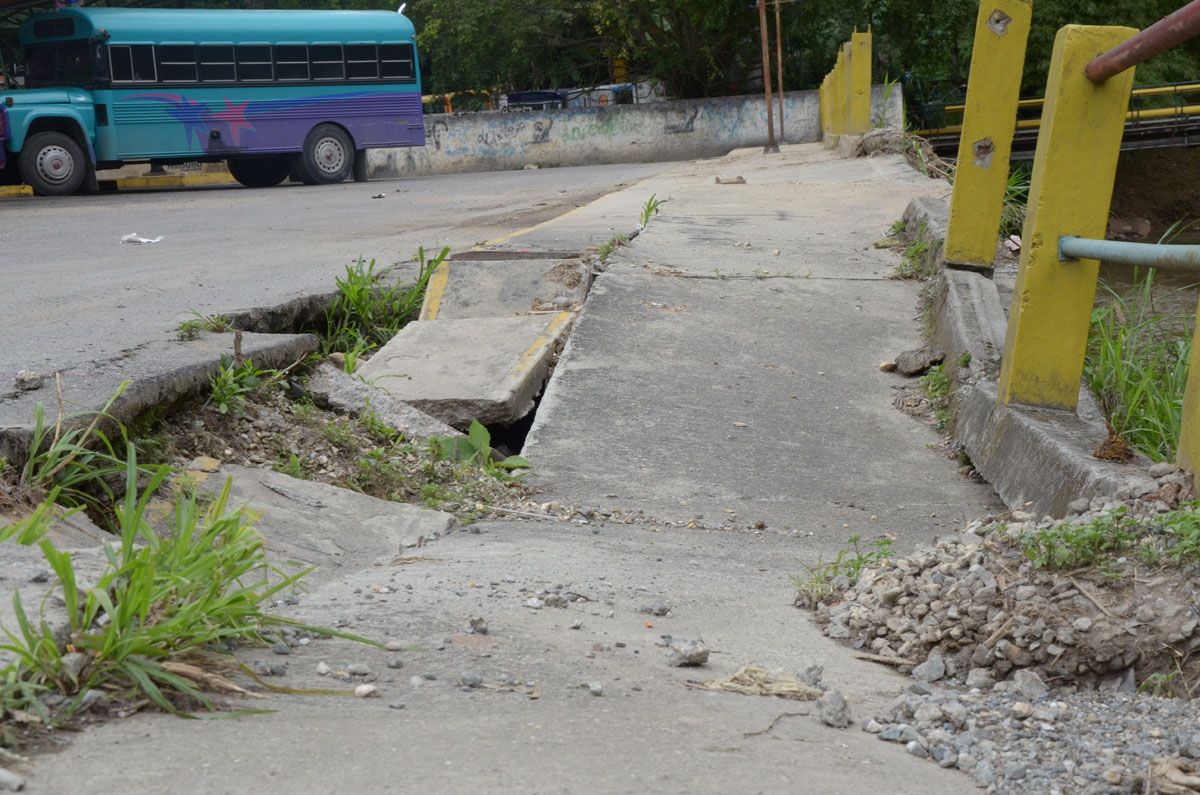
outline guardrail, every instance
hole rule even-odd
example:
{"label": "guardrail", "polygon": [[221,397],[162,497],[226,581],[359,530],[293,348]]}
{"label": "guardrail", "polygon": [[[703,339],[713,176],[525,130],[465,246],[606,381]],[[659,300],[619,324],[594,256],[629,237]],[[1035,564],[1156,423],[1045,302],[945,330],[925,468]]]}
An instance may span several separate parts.
{"label": "guardrail", "polygon": [[[1115,26],[1065,26],[1056,35],[1031,181],[1019,270],[1010,313],[998,386],[998,403],[1076,411],[1099,268],[1098,255],[1115,262],[1157,266],[1195,256],[1182,250],[1190,247],[1115,248],[1103,240],[1133,80],[1133,66],[1200,32],[1200,0],[1196,1],[1145,31]],[[950,239],[955,236],[955,254],[986,243],[988,254],[977,262],[991,264],[1009,161],[1002,145],[1012,141],[1022,58],[1009,65],[992,64],[976,84],[977,62],[972,64],[947,244],[947,259],[953,261]],[[1189,469],[1200,463],[1200,348],[1195,347],[1185,397],[1177,463]],[[988,128],[973,124],[986,115],[993,138],[990,160],[980,152]],[[999,96],[1005,103],[1002,113],[982,114],[980,105]],[[986,216],[987,223],[963,223],[973,216]],[[977,31],[975,57],[985,54]],[[989,0],[979,15],[997,5]]]}
{"label": "guardrail", "polygon": [[825,144],[835,147],[839,137],[843,135],[860,135],[870,130],[872,34],[869,30],[865,33],[854,32],[849,42],[844,43],[839,51],[835,67],[825,77],[819,90],[821,127]]}

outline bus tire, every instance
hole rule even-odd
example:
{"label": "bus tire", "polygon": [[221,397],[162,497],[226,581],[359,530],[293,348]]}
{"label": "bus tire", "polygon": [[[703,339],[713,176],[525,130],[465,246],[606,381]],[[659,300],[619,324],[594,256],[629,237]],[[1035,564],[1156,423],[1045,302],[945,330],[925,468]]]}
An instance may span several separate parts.
{"label": "bus tire", "polygon": [[334,124],[324,123],[313,128],[306,137],[302,151],[295,161],[295,168],[302,181],[308,184],[331,184],[345,181],[354,171],[355,149],[349,135],[341,128]]}
{"label": "bus tire", "polygon": [[272,187],[284,181],[289,175],[289,164],[286,157],[253,158],[249,157],[244,158],[230,157],[226,162],[231,175],[244,186],[254,188]]}
{"label": "bus tire", "polygon": [[86,177],[88,165],[86,157],[74,139],[63,133],[48,131],[33,134],[26,140],[18,158],[18,169],[21,177],[39,196],[66,196],[76,192]]}

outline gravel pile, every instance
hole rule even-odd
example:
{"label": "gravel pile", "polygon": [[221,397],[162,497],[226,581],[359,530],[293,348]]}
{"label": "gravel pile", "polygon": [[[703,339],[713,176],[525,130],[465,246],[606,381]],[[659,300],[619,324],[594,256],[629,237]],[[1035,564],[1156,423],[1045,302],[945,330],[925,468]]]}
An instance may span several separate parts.
{"label": "gravel pile", "polygon": [[[1200,777],[1191,772],[1200,759],[1200,712],[1194,700],[1200,669],[1192,658],[1200,646],[1200,569],[1193,563],[1171,563],[1167,554],[1181,542],[1177,508],[1195,495],[1189,477],[1159,464],[1148,479],[1131,483],[1115,496],[1072,502],[1070,519],[1057,521],[1014,511],[1008,522],[980,521],[933,544],[864,568],[855,583],[839,577],[832,595],[801,594],[796,603],[813,608],[826,633],[877,659],[882,657],[915,680],[887,711],[862,721],[861,728],[941,766],[961,769],[990,792],[1105,793],[1131,792],[1200,793]],[[1045,531],[1094,527],[1096,522],[1117,523],[1128,536],[1119,547],[1092,555],[1089,565],[1066,569],[1038,568],[1026,552],[1030,539],[1045,538]]]}
{"label": "gravel pile", "polygon": [[[1038,567],[1020,550],[1020,539],[1059,523],[1016,512],[1008,523],[975,522],[961,532],[864,570],[856,583],[840,582],[832,604],[816,605],[816,617],[830,637],[850,642],[857,649],[897,660],[901,672],[912,671],[930,682],[949,677],[968,685],[986,687],[1020,669],[1032,669],[1049,681],[1091,688],[1107,683],[1129,692],[1153,673],[1175,671],[1174,661],[1200,649],[1200,573],[1192,566],[1147,564],[1140,546],[1171,544],[1170,531],[1155,519],[1177,506],[1185,487],[1182,474],[1158,470],[1161,477],[1130,485],[1126,493],[1072,505],[1083,511],[1066,521],[1079,528],[1100,517],[1130,517],[1138,520],[1137,540],[1129,549],[1105,555],[1092,567],[1065,571]],[[923,671],[916,666],[932,657],[941,660]]]}
{"label": "gravel pile", "polygon": [[862,721],[862,728],[884,740],[905,745],[909,753],[945,767],[956,768],[972,776],[977,786],[998,793],[1092,793],[1173,792],[1157,775],[1150,787],[1146,786],[1155,759],[1184,767],[1200,759],[1200,717],[1193,701],[1096,691],[1057,695],[1030,671],[1022,676],[989,692],[931,688],[917,682],[883,713]]}

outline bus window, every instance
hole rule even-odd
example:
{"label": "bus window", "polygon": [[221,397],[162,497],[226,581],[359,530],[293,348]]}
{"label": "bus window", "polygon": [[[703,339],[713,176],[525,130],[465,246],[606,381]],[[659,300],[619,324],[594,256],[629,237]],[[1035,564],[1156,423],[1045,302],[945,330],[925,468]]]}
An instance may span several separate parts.
{"label": "bus window", "polygon": [[163,82],[195,82],[197,78],[196,49],[195,45],[160,45],[157,47],[159,79]]}
{"label": "bus window", "polygon": [[309,80],[308,48],[304,45],[278,45],[274,48],[275,60],[275,72],[277,80]]}
{"label": "bus window", "polygon": [[383,78],[394,78],[411,79],[414,75],[412,56],[413,48],[408,44],[381,44],[380,48],[382,72]]}
{"label": "bus window", "polygon": [[274,78],[271,49],[270,45],[241,45],[236,47],[237,67],[237,80],[242,81],[270,81]]}
{"label": "bus window", "polygon": [[309,48],[312,65],[312,79],[321,80],[335,79],[340,80],[345,78],[343,54],[341,44],[335,45],[313,45]]}
{"label": "bus window", "polygon": [[199,48],[199,69],[201,81],[220,82],[233,82],[236,78],[233,45],[203,45]]}
{"label": "bus window", "polygon": [[90,61],[88,41],[82,40],[71,40],[58,42],[27,45],[26,50],[26,85],[31,88],[36,87],[70,85],[82,85],[92,83],[95,77]]}
{"label": "bus window", "polygon": [[149,45],[113,45],[108,48],[111,67],[111,78],[113,82],[155,82],[157,78],[154,59],[153,47]]}
{"label": "bus window", "polygon": [[377,46],[373,44],[351,44],[346,46],[347,77],[351,79],[377,79],[379,75],[379,68]]}

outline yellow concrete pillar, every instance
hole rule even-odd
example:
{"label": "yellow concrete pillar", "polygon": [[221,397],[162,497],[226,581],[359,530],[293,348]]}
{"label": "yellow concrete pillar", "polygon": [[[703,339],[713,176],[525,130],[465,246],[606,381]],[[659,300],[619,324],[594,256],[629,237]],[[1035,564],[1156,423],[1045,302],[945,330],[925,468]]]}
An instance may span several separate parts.
{"label": "yellow concrete pillar", "polygon": [[1032,0],[982,0],[979,10],[971,59],[970,75],[944,254],[948,262],[990,268],[993,264],[1007,178],[1027,40],[1032,16]]}
{"label": "yellow concrete pillar", "polygon": [[1063,234],[1103,239],[1133,77],[1132,68],[1098,86],[1085,77],[1084,68],[1091,59],[1138,33],[1131,27],[1070,26],[1063,27],[1056,36],[1034,163],[1019,271],[1010,312],[997,399],[1003,404],[1015,402],[1044,407],[1072,410],[1076,408],[1098,271],[1096,260],[1058,261],[1057,238]]}
{"label": "yellow concrete pillar", "polygon": [[840,48],[834,70],[830,88],[833,99],[833,113],[832,117],[833,131],[835,138],[844,132],[845,109],[844,96],[844,61],[845,53],[844,48]]}
{"label": "yellow concrete pillar", "polygon": [[[1189,376],[1184,398],[1176,463],[1180,467],[1194,473],[1200,462],[1200,336],[1194,332],[1189,371]],[[1200,302],[1198,302],[1197,317],[1200,326]],[[1195,330],[1200,333],[1200,327]]]}
{"label": "yellow concrete pillar", "polygon": [[850,64],[850,134],[861,135],[871,130],[871,53],[872,41],[871,32],[863,33],[853,32],[850,46],[851,55]]}
{"label": "yellow concrete pillar", "polygon": [[843,57],[842,62],[843,69],[842,80],[839,86],[839,90],[842,95],[842,133],[849,134],[853,133],[852,112],[852,103],[853,51],[851,42],[845,42],[842,46]]}
{"label": "yellow concrete pillar", "polygon": [[818,92],[819,100],[819,127],[823,136],[829,132],[829,112],[827,95],[828,75],[826,75],[821,84]]}

